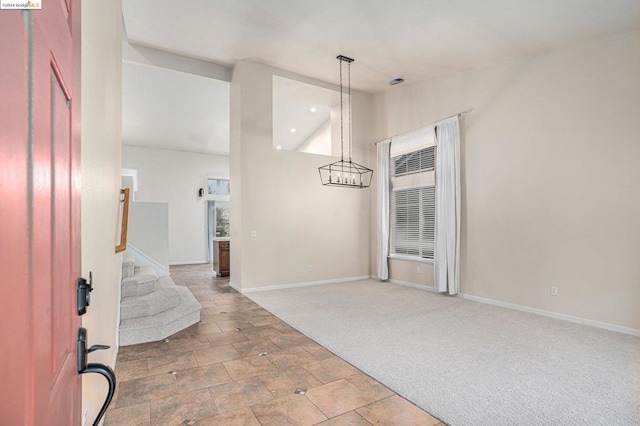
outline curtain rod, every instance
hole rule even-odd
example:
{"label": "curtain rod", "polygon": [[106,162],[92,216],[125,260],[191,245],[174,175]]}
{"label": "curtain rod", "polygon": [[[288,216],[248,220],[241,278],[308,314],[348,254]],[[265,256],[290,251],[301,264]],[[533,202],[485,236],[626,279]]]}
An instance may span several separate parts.
{"label": "curtain rod", "polygon": [[396,135],[392,137],[388,137],[384,139],[371,144],[374,146],[394,137],[404,136],[411,133],[418,131],[427,127],[434,126],[447,120],[454,117],[458,117],[463,116],[467,114],[473,110],[469,109],[445,118],[439,120],[427,125]]}

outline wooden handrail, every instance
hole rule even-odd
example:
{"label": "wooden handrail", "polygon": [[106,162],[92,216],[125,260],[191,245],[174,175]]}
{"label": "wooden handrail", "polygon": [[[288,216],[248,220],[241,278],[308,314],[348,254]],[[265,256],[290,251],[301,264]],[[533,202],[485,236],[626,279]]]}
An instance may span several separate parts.
{"label": "wooden handrail", "polygon": [[120,193],[121,197],[120,201],[121,205],[119,212],[120,234],[120,240],[119,244],[115,248],[115,252],[118,253],[125,251],[127,246],[128,220],[129,212],[130,188],[124,188],[126,189],[121,189]]}

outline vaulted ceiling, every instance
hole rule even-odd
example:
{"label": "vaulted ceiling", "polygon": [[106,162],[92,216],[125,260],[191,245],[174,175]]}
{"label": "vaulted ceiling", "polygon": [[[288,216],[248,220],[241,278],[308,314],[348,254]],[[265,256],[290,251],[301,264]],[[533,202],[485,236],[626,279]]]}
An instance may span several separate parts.
{"label": "vaulted ceiling", "polygon": [[[397,77],[405,78],[407,84],[476,68],[488,67],[561,48],[588,42],[640,29],[640,0],[385,0],[183,0],[178,2],[165,0],[123,0],[123,15],[129,43],[232,67],[238,60],[248,59],[331,83],[338,83],[336,55],[343,54],[355,58],[352,68],[352,88],[375,93],[389,89],[388,81]],[[210,122],[207,130],[195,125],[183,136],[198,141],[208,136],[212,138],[219,126]],[[125,68],[125,111],[135,91],[127,80],[137,71]],[[184,108],[183,113],[195,113],[196,104]],[[130,131],[125,126],[125,140]],[[157,75],[155,79],[170,77]]]}

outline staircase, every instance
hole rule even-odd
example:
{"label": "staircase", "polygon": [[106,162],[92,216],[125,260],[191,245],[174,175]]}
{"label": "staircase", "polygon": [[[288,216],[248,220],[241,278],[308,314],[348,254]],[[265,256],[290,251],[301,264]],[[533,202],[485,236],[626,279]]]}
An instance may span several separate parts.
{"label": "staircase", "polygon": [[200,321],[200,312],[201,306],[187,288],[182,286],[177,286],[169,276],[158,277],[152,266],[136,266],[136,257],[130,253],[125,253],[123,257],[121,291],[119,341],[120,346],[124,346],[161,340]]}

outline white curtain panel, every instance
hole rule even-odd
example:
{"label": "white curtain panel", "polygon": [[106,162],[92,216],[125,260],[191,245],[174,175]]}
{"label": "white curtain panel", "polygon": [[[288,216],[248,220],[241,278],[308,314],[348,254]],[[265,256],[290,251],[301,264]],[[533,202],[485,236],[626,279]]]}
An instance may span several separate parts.
{"label": "white curtain panel", "polygon": [[391,140],[382,142],[377,145],[377,277],[381,280],[388,280],[389,276],[388,258],[389,252],[389,246],[390,222],[389,217],[390,195],[390,182],[389,178],[390,168],[390,150]]}
{"label": "white curtain panel", "polygon": [[436,167],[436,224],[434,266],[434,277],[436,289],[441,292],[453,295],[459,293],[460,231],[460,139],[459,120],[457,116],[438,124],[436,131],[437,144]]}

